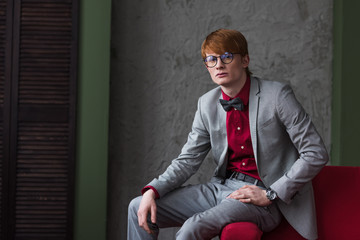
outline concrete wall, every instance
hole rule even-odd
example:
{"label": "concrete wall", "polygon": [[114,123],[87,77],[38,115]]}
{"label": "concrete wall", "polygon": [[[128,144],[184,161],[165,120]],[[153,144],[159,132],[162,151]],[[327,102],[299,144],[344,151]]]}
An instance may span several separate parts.
{"label": "concrete wall", "polygon": [[[313,119],[328,148],[330,147],[331,103],[332,17],[332,0],[297,1],[237,0],[212,1],[204,0],[188,0],[184,1],[166,0],[145,1],[141,0],[113,0],[112,17],[112,47],[111,72],[110,131],[108,239],[113,240],[125,239],[126,229],[127,206],[130,200],[139,194],[141,188],[153,178],[163,172],[173,158],[177,156],[189,133],[198,97],[207,91],[215,87],[202,63],[200,52],[201,43],[207,34],[219,28],[239,29],[248,38],[250,57],[250,69],[255,75],[278,81],[289,82],[293,87],[298,98]],[[192,178],[190,182],[206,181],[211,175],[214,167],[209,157],[204,163],[199,174]],[[173,230],[165,230],[159,239],[172,239]]]}

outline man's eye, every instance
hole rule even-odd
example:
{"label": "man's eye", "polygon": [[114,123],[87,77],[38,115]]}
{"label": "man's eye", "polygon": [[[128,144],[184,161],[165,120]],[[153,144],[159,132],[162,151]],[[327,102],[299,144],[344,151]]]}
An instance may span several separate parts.
{"label": "man's eye", "polygon": [[207,61],[216,61],[216,57],[212,56],[208,56],[210,57],[207,57]]}
{"label": "man's eye", "polygon": [[230,59],[231,57],[231,55],[229,54],[225,54],[220,57],[223,59]]}

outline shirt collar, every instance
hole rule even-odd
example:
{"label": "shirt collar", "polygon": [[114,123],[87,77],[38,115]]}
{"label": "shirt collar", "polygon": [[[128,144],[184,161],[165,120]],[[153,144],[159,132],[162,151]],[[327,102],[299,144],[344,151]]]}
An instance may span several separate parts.
{"label": "shirt collar", "polygon": [[222,91],[222,93],[223,99],[228,101],[238,97],[242,100],[245,106],[247,106],[249,101],[250,83],[250,77],[247,77],[245,84],[238,94],[233,98],[231,98]]}

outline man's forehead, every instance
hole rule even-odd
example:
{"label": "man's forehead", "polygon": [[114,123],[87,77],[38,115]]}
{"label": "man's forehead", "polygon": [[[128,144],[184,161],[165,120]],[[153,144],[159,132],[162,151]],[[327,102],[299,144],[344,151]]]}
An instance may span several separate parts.
{"label": "man's forehead", "polygon": [[221,53],[217,53],[213,51],[209,51],[205,52],[205,55],[208,56],[219,56],[224,54],[226,52]]}

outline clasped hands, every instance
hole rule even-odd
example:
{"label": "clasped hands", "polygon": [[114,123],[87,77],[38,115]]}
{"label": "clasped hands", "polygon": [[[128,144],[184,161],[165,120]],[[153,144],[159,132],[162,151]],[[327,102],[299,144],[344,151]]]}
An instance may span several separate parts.
{"label": "clasped hands", "polygon": [[[266,196],[266,191],[254,185],[245,185],[227,196],[227,199],[233,199],[238,200],[244,203],[250,203],[255,205],[264,207],[269,205],[272,203]],[[150,189],[144,193],[137,213],[139,226],[143,228],[147,232],[151,234],[153,233],[149,227],[147,221],[147,217],[150,212],[151,222],[155,224],[156,222],[156,208],[157,210],[155,199],[155,195],[154,190]]]}

